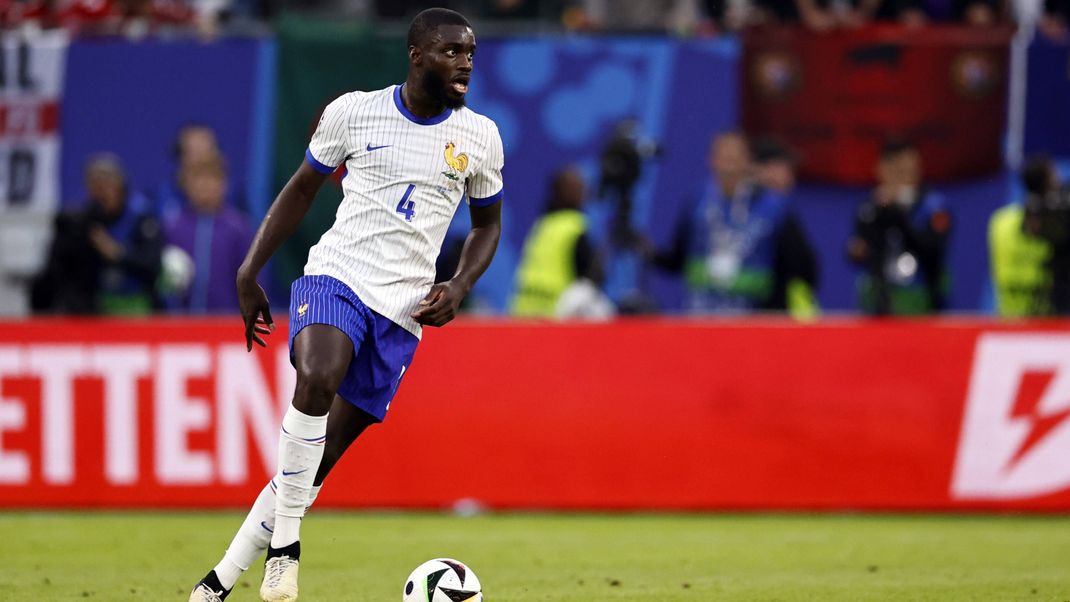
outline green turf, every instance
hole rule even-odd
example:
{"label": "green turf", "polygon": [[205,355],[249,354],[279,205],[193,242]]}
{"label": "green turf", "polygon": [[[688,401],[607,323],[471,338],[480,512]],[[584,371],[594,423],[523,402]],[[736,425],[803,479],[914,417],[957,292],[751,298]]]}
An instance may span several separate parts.
{"label": "green turf", "polygon": [[[402,582],[412,568],[433,556],[453,556],[471,565],[481,577],[488,601],[551,601],[890,600],[981,600],[1070,601],[1070,517],[787,515],[486,515],[468,519],[434,514],[318,513],[312,514],[303,526],[302,601],[400,601]],[[216,561],[242,517],[234,513],[0,513],[0,600],[185,600],[189,588]],[[255,600],[261,571],[257,565],[244,577],[229,601]]]}

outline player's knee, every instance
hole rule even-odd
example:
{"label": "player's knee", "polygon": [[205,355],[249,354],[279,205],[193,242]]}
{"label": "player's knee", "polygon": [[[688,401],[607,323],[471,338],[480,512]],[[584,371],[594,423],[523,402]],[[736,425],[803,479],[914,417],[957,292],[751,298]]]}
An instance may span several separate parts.
{"label": "player's knee", "polygon": [[297,384],[294,399],[295,407],[302,411],[308,412],[302,405],[318,414],[328,411],[330,407],[339,384],[339,377],[330,370],[320,369],[298,370]]}

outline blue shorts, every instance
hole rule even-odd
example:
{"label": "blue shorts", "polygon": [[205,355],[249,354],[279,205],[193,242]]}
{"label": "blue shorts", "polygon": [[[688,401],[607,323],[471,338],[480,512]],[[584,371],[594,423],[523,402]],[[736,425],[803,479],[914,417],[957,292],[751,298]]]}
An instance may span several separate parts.
{"label": "blue shorts", "polygon": [[349,336],[353,345],[353,357],[337,392],[340,397],[374,417],[378,421],[382,421],[404,374],[411,364],[419,339],[401,326],[368,308],[347,285],[329,275],[301,276],[294,281],[291,290],[289,348],[291,363],[294,363],[294,342],[297,335],[304,327],[314,323],[334,326]]}

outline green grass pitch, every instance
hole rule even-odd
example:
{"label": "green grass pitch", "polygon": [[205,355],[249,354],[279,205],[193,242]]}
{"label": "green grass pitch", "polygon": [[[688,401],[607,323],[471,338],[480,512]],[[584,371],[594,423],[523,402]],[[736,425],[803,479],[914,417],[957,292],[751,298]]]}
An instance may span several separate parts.
{"label": "green grass pitch", "polygon": [[[1070,517],[690,514],[491,514],[467,518],[425,513],[350,513],[317,511],[304,521],[300,600],[399,602],[404,579],[418,563],[436,556],[452,556],[466,562],[481,576],[487,601],[783,601],[816,600],[868,601],[977,600],[1070,601]],[[14,513],[0,513],[0,537],[4,550],[0,564],[0,601],[110,600],[185,600],[193,583],[216,562],[242,518],[231,512],[175,513]],[[228,601],[255,600],[262,571],[259,562],[245,575]]]}

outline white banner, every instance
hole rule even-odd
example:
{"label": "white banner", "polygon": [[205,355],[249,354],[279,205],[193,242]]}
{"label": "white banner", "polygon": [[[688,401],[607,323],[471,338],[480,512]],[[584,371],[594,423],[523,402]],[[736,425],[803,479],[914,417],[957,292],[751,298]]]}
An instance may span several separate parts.
{"label": "white banner", "polygon": [[0,41],[0,211],[12,209],[51,213],[60,205],[60,139],[59,128],[68,39],[64,31],[26,31],[4,33]]}

